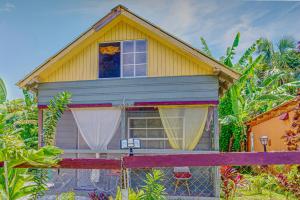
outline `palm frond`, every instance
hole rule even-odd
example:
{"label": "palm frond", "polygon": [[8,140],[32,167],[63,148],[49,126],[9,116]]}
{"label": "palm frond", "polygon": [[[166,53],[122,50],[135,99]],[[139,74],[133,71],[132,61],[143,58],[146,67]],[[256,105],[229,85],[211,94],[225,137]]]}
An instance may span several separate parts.
{"label": "palm frond", "polygon": [[291,37],[285,37],[281,39],[280,39],[277,45],[278,49],[281,54],[285,53],[286,51],[290,49],[294,49],[296,47],[296,43],[294,39]]}

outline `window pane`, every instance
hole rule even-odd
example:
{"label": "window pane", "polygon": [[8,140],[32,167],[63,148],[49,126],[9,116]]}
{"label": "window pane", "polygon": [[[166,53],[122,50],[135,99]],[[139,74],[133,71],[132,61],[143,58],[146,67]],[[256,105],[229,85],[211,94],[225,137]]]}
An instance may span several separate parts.
{"label": "window pane", "polygon": [[138,40],[137,39],[136,44],[135,50],[136,49],[135,51],[138,52],[146,52],[146,41],[144,40]]}
{"label": "window pane", "polygon": [[146,119],[130,119],[130,128],[146,128]]}
{"label": "window pane", "polygon": [[165,135],[164,130],[160,129],[148,129],[147,132],[147,137],[150,138],[165,138]]}
{"label": "window pane", "polygon": [[134,75],[134,65],[124,65],[123,68],[123,77],[133,77]]}
{"label": "window pane", "polygon": [[141,64],[146,63],[146,53],[136,53],[135,56],[135,64]]}
{"label": "window pane", "polygon": [[146,76],[147,74],[147,65],[145,64],[141,64],[143,65],[136,65],[136,76]]}
{"label": "window pane", "polygon": [[168,140],[166,140],[165,143],[165,147],[163,148],[168,149],[172,149],[172,148]]}
{"label": "window pane", "polygon": [[161,120],[162,119],[156,118],[158,119],[153,118],[155,119],[148,119],[147,122],[147,127],[150,128],[163,128],[163,126]]}
{"label": "window pane", "polygon": [[152,149],[163,149],[164,147],[164,141],[154,140],[148,140],[147,143],[147,148]]}
{"label": "window pane", "polygon": [[129,54],[125,54],[121,55],[123,56],[123,65],[130,64],[134,64],[134,54],[132,53],[127,53]]}
{"label": "window pane", "polygon": [[134,50],[134,42],[132,41],[124,41],[123,43],[123,47],[122,52],[124,53],[133,52]]}
{"label": "window pane", "polygon": [[108,43],[100,44],[99,47],[99,78],[103,78],[120,77],[120,43],[118,42],[116,43]]}
{"label": "window pane", "polygon": [[130,132],[130,137],[133,138],[146,138],[146,130],[136,129],[131,129]]}
{"label": "window pane", "polygon": [[141,147],[142,149],[146,149],[147,148],[147,144],[146,146],[147,141],[145,140],[141,140],[140,143],[141,143]]}

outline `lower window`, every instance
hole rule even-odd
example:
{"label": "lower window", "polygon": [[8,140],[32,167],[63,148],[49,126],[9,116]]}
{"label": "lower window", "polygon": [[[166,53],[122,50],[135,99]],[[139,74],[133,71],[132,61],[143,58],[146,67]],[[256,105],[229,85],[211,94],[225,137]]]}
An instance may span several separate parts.
{"label": "lower window", "polygon": [[[154,117],[129,117],[128,120],[128,137],[131,138],[138,138],[141,140],[141,144],[143,149],[172,149],[170,145],[161,120],[160,117],[156,117],[152,116]],[[179,127],[172,127],[178,131],[183,131],[182,125],[177,126]],[[183,118],[180,118],[179,121],[183,122]],[[181,141],[182,141],[182,138],[176,138]]]}

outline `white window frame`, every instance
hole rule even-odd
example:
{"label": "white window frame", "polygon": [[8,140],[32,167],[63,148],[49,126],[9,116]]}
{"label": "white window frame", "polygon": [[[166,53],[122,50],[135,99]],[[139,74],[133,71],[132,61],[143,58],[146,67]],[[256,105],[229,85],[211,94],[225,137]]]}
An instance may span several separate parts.
{"label": "white window frame", "polygon": [[[164,138],[148,138],[147,135],[147,130],[164,130],[164,127],[160,128],[147,128],[149,127],[141,128],[131,128],[130,125],[130,120],[135,119],[162,119],[159,117],[128,117],[127,120],[127,138],[130,138],[130,130],[146,130],[146,137],[142,138],[137,138],[140,139],[142,141],[168,141],[167,135],[166,134]],[[183,136],[184,138],[184,128],[185,130],[184,123],[184,117],[175,117],[173,118],[178,118],[182,119],[183,125],[182,127],[183,131]],[[164,143],[164,148],[161,149],[166,149],[168,148],[165,148],[166,144]],[[183,138],[176,138],[176,139],[183,140]],[[145,148],[142,146],[143,149],[152,149],[150,148]],[[147,127],[147,122],[146,125]]]}
{"label": "white window frame", "polygon": [[[112,77],[102,78],[98,77],[99,80],[100,79],[108,79],[129,78],[143,78],[148,76],[148,41],[145,39],[140,39],[136,40],[128,40],[117,41],[103,42],[99,43],[98,47],[100,44],[113,43],[120,43],[121,52],[120,53],[120,77]],[[133,41],[134,46],[133,47],[133,52],[129,52],[132,53],[133,53],[134,57],[134,65],[133,63],[134,69],[134,76],[130,76],[124,77],[123,74],[123,54],[130,54],[128,53],[123,53],[123,43],[126,42],[130,42]],[[137,53],[145,53],[146,55],[146,62],[144,63],[140,63],[137,65],[141,65],[145,64],[146,66],[146,75],[144,76],[136,76],[136,72],[135,55]],[[140,51],[135,51],[136,41],[145,41],[146,43],[146,51],[138,52]],[[99,61],[98,59],[98,71],[99,69]],[[97,58],[99,59],[99,53]],[[99,76],[99,71],[98,72],[98,76]]]}
{"label": "white window frame", "polygon": [[[121,61],[120,63],[121,67],[121,71],[120,76],[122,78],[134,78],[147,77],[148,61],[148,52],[147,54],[148,47],[147,40],[123,40],[125,41],[120,41],[121,51],[120,57]],[[128,76],[124,77],[123,74],[124,65],[123,62],[123,55],[126,54],[130,54],[132,53],[134,57],[133,56],[134,64],[133,62],[134,71],[134,75],[132,76]],[[146,65],[146,75],[144,76],[136,76],[136,65]],[[145,53],[146,55],[146,59],[145,63],[141,63],[137,64],[135,63],[135,59],[136,53]],[[133,42],[133,52],[123,53],[123,46],[124,42]],[[135,51],[137,41],[145,41],[146,45],[146,51]],[[133,64],[128,64],[131,65]]]}

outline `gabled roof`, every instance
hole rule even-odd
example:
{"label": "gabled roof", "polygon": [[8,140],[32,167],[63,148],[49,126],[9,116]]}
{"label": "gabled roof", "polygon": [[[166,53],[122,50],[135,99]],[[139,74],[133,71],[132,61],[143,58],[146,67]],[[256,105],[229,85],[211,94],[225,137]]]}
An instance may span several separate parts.
{"label": "gabled roof", "polygon": [[297,103],[300,104],[300,96],[299,96],[283,103],[274,108],[255,117],[246,122],[245,124],[250,126],[254,126],[268,120],[281,115],[285,113],[287,113],[295,109]]}
{"label": "gabled roof", "polygon": [[225,90],[236,80],[240,77],[239,73],[227,67],[223,64],[213,58],[210,57],[199,50],[191,46],[183,41],[172,35],[146,20],[138,16],[132,12],[122,5],[119,5],[114,8],[105,16],[88,29],[87,31],[83,33],[72,42],[58,52],[36,68],[16,84],[22,88],[31,87],[29,86],[37,82],[38,82],[37,78],[39,74],[49,67],[64,56],[83,41],[94,33],[102,29],[113,20],[119,16],[124,16],[130,19],[148,29],[158,35],[164,39],[177,46],[184,51],[206,63],[214,68],[215,74],[219,76],[220,83],[221,93]]}

